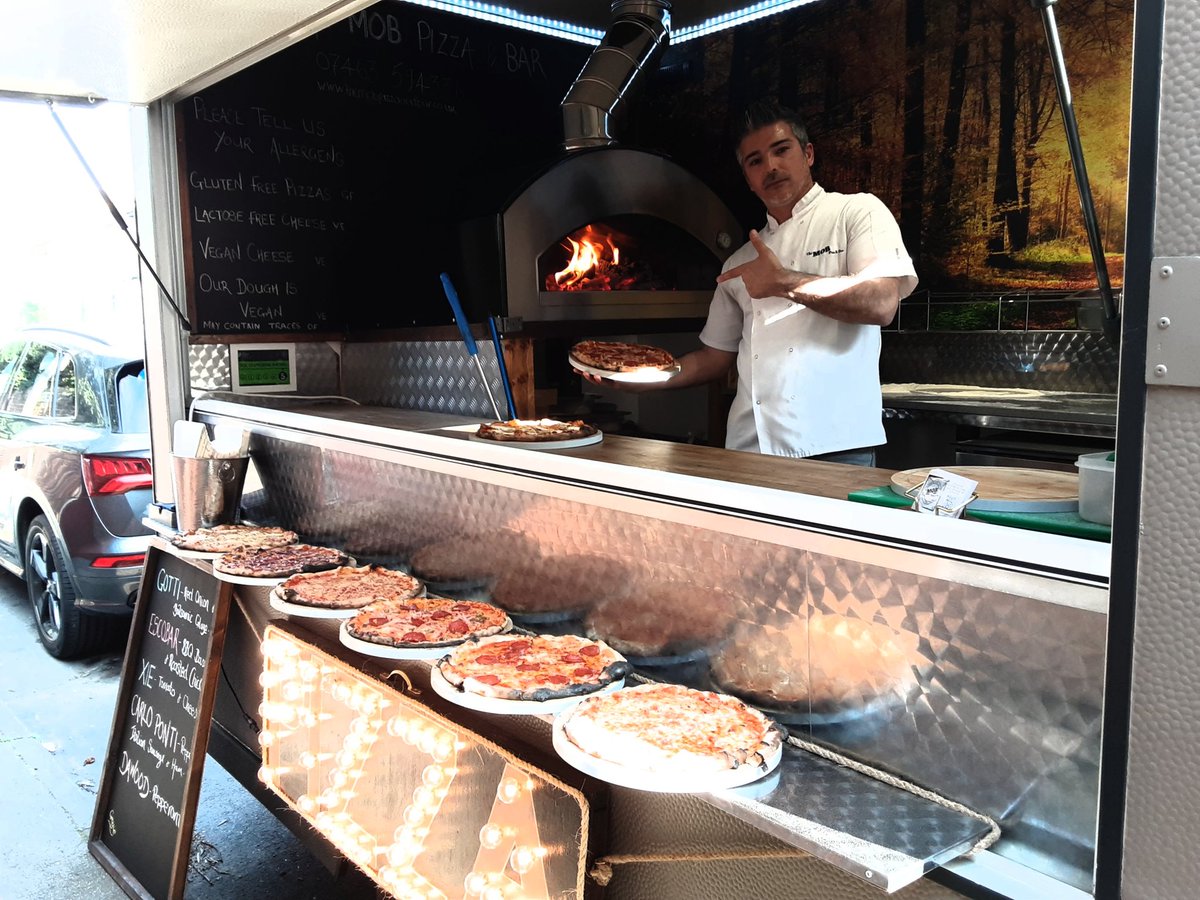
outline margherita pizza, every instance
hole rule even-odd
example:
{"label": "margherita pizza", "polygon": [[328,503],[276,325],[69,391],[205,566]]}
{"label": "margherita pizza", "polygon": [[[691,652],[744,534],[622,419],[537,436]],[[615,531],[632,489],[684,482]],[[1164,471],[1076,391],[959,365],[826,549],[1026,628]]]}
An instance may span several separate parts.
{"label": "margherita pizza", "polygon": [[487,637],[510,629],[511,622],[503,610],[486,603],[429,597],[380,601],[369,605],[346,623],[345,628],[351,636],[360,640],[391,647],[439,647],[460,644],[469,639]]}
{"label": "margherita pizza", "polygon": [[231,551],[216,559],[213,564],[215,570],[226,574],[254,578],[283,578],[303,572],[314,572],[337,568],[351,562],[350,557],[340,550],[298,543],[276,548],[259,548]]}
{"label": "margherita pizza", "polygon": [[649,369],[667,370],[677,365],[674,356],[666,350],[645,344],[585,340],[574,345],[570,351],[570,358],[589,367],[611,372],[631,372]]}
{"label": "margherita pizza", "polygon": [[598,434],[597,428],[580,420],[562,421],[549,418],[534,420],[526,420],[514,419],[481,424],[475,434],[478,438],[503,442],[548,442],[572,440],[589,437]]}
{"label": "margherita pizza", "polygon": [[281,599],[289,603],[329,609],[357,609],[379,600],[406,600],[423,592],[423,585],[418,579],[405,573],[377,566],[350,567],[343,566],[330,570],[297,574],[284,580],[276,590]]}
{"label": "margherita pizza", "polygon": [[447,682],[462,692],[495,699],[544,701],[596,692],[625,677],[630,667],[621,656],[605,644],[571,635],[544,635],[521,637],[497,635],[469,642],[457,648],[436,663],[438,670]]}
{"label": "margherita pizza", "polygon": [[583,699],[561,719],[562,734],[574,748],[592,758],[645,773],[659,773],[669,776],[672,782],[694,783],[696,790],[705,790],[705,780],[748,765],[764,774],[781,750],[782,733],[779,727],[759,711],[732,696],[670,684],[649,684]]}
{"label": "margherita pizza", "polygon": [[184,531],[173,536],[170,542],[180,549],[204,553],[223,553],[241,549],[279,547],[298,542],[298,535],[293,531],[277,527],[240,524],[223,524],[210,527]]}

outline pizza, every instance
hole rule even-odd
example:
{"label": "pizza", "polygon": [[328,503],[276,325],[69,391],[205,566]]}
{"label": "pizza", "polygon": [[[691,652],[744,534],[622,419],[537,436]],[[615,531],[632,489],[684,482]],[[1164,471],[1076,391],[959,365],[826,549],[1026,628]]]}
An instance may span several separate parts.
{"label": "pizza", "polygon": [[765,773],[782,749],[782,730],[762,713],[731,695],[689,688],[674,684],[652,683],[585,699],[564,714],[560,725],[563,737],[576,749],[590,757],[625,768],[669,776],[672,781],[687,781],[694,776],[697,790],[703,790],[705,778],[749,765]]}
{"label": "pizza", "polygon": [[668,370],[676,365],[676,358],[666,350],[645,344],[586,340],[576,344],[571,348],[569,356],[573,360],[595,369],[613,372],[631,372],[647,369]]}
{"label": "pizza", "polygon": [[240,549],[278,547],[298,542],[298,535],[293,531],[277,527],[240,524],[222,524],[215,526],[190,530],[178,533],[171,538],[172,544],[180,549],[198,552],[223,553]]}
{"label": "pizza", "polygon": [[625,591],[594,606],[585,620],[585,633],[591,638],[605,641],[626,656],[637,659],[676,658],[692,654],[716,644],[724,637],[732,623],[737,606],[735,598],[725,592],[685,582],[663,582],[632,593]]}
{"label": "pizza", "polygon": [[375,565],[359,567],[342,566],[329,570],[297,574],[287,578],[275,589],[281,599],[289,603],[331,609],[349,609],[360,608],[379,600],[405,600],[423,593],[424,587],[418,579],[405,573]]}
{"label": "pizza", "polygon": [[471,638],[482,638],[509,630],[511,622],[504,611],[490,604],[437,597],[417,597],[413,598],[376,601],[365,607],[345,625],[347,633],[360,640],[392,647],[438,647],[459,644]]}
{"label": "pizza", "polygon": [[478,438],[503,442],[546,442],[563,441],[590,437],[598,433],[599,429],[580,420],[562,421],[549,418],[543,418],[536,420],[528,420],[514,419],[481,424],[475,434]]}
{"label": "pizza", "polygon": [[911,632],[897,631],[886,625],[830,613],[814,612],[807,616],[795,616],[782,626],[741,624],[710,661],[712,676],[722,688],[761,705],[777,708],[802,706],[808,711],[823,713],[860,706],[865,702],[914,684],[914,661],[919,659],[918,637]]}
{"label": "pizza", "polygon": [[564,618],[582,614],[597,603],[620,592],[627,579],[626,568],[613,558],[592,554],[571,554],[569,555],[540,557],[509,569],[496,580],[491,591],[491,600],[517,617],[523,617],[531,621],[540,618],[548,622],[551,617]]}
{"label": "pizza", "polygon": [[624,678],[631,668],[623,657],[606,644],[572,635],[539,635],[524,637],[497,635],[469,642],[455,649],[436,663],[438,670],[448,683],[463,692],[496,699],[542,701],[594,693]]}
{"label": "pizza", "polygon": [[262,578],[283,578],[303,572],[316,572],[347,565],[352,560],[343,551],[331,548],[298,543],[276,548],[253,548],[228,552],[216,559],[213,564],[215,570],[231,575]]}

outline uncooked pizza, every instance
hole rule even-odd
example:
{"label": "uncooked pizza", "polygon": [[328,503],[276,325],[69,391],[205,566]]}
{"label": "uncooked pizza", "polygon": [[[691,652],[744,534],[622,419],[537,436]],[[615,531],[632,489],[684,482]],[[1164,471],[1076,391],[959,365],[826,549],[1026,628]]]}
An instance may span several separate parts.
{"label": "uncooked pizza", "polygon": [[598,691],[625,677],[630,667],[620,654],[602,642],[592,641],[573,635],[539,635],[524,637],[498,635],[466,643],[437,662],[438,670],[448,683],[463,692],[496,699],[542,701],[588,694]]}
{"label": "uncooked pizza", "polygon": [[293,531],[277,527],[240,524],[223,524],[214,526],[185,531],[171,537],[172,544],[181,549],[198,552],[223,553],[241,549],[279,547],[298,542],[298,535]]}
{"label": "uncooked pizza", "polygon": [[378,601],[369,605],[346,623],[346,630],[352,636],[364,641],[398,648],[452,646],[470,639],[490,636],[511,628],[511,622],[504,611],[492,605],[473,601],[462,601],[438,597],[419,597],[406,600]]}
{"label": "uncooked pizza", "polygon": [[337,549],[298,543],[276,548],[256,548],[229,552],[216,559],[213,564],[215,570],[231,575],[254,578],[283,578],[303,572],[314,572],[337,568],[351,562],[349,555]]}
{"label": "uncooked pizza", "polygon": [[569,358],[592,368],[613,372],[632,372],[650,369],[665,370],[673,368],[676,364],[675,356],[663,349],[646,344],[585,340],[574,345],[570,351]]}
{"label": "uncooked pizza", "polygon": [[737,609],[735,598],[725,592],[685,582],[665,582],[649,586],[639,591],[610,597],[593,607],[586,620],[586,634],[592,638],[605,641],[633,660],[654,659],[670,660],[694,654],[717,643],[726,635]]}
{"label": "uncooked pizza", "polygon": [[329,609],[356,609],[378,600],[406,600],[423,592],[424,587],[418,579],[406,573],[378,566],[370,565],[359,567],[341,566],[331,570],[296,574],[286,579],[276,589],[281,599],[290,603]]}
{"label": "uncooked pizza", "polygon": [[765,772],[774,756],[780,752],[782,737],[780,728],[760,712],[733,696],[670,684],[648,684],[584,699],[565,714],[561,723],[562,733],[572,746],[587,756],[629,769],[660,773],[685,783],[693,776],[697,790],[702,790],[707,777],[746,766]]}
{"label": "uncooked pizza", "polygon": [[549,442],[573,440],[590,437],[598,433],[598,428],[581,420],[563,421],[550,418],[543,418],[535,420],[514,419],[481,424],[476,433],[477,438],[502,442]]}

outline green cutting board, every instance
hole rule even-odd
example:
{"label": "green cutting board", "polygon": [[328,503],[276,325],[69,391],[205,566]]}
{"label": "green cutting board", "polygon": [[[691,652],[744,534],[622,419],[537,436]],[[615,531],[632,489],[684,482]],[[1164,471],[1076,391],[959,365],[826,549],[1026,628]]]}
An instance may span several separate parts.
{"label": "green cutting board", "polygon": [[[1045,513],[1022,512],[976,511],[967,508],[965,518],[989,523],[1101,541],[1111,541],[1111,531],[1110,526],[1083,520],[1077,512]],[[892,508],[911,508],[911,499],[898,495],[889,485],[850,492],[848,499],[854,501]]]}

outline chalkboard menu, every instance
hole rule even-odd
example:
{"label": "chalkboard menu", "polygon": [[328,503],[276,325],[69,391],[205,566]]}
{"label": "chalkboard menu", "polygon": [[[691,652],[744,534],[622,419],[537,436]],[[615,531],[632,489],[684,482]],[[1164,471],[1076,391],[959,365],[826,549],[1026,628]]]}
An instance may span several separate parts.
{"label": "chalkboard menu", "polygon": [[561,99],[591,52],[590,46],[402,2],[380,2],[175,104],[189,320],[195,335],[246,336],[254,340],[322,338],[351,331],[451,324],[452,318],[438,275],[462,265],[458,240],[460,223],[494,212],[527,180],[562,154]]}
{"label": "chalkboard menu", "polygon": [[230,586],[217,580],[205,566],[192,564],[155,542],[148,552],[121,677],[117,703],[89,841],[91,852],[132,897],[175,898],[182,896],[213,703],[231,596]]}

